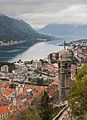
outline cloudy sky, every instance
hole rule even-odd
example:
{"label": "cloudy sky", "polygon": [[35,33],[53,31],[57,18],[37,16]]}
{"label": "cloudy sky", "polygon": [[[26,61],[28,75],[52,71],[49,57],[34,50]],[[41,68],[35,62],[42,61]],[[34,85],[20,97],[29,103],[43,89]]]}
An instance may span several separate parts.
{"label": "cloudy sky", "polygon": [[50,23],[60,23],[83,24],[87,24],[87,0],[0,0],[0,14],[5,14],[15,18],[22,19],[29,23],[35,28],[40,28]]}

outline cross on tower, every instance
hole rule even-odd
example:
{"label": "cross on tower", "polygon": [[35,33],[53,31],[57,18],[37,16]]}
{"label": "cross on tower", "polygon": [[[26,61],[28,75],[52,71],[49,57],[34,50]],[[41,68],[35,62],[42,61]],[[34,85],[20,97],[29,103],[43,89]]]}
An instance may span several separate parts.
{"label": "cross on tower", "polygon": [[66,42],[64,40],[64,48],[66,51]]}

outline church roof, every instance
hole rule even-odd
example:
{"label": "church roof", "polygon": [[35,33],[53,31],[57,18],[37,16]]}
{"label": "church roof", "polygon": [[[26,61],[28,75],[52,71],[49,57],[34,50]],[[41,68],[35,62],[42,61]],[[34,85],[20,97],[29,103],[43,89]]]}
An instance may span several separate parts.
{"label": "church roof", "polygon": [[59,52],[59,61],[71,61],[70,58],[70,54],[68,50],[65,49]]}

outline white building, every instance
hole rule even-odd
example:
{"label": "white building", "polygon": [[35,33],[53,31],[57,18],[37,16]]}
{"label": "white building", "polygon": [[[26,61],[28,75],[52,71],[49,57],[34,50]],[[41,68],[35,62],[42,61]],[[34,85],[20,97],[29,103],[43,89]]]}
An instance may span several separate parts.
{"label": "white building", "polygon": [[38,60],[34,60],[36,61],[33,61],[32,65],[34,68],[38,68],[42,67],[42,62]]}
{"label": "white building", "polygon": [[5,73],[9,72],[9,68],[8,65],[5,65],[1,66],[1,72],[7,72]]}

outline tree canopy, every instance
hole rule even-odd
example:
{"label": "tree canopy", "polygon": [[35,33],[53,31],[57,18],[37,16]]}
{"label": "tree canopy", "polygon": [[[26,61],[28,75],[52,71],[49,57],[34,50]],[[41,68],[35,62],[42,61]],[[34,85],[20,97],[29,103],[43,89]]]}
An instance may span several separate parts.
{"label": "tree canopy", "polygon": [[24,106],[24,108],[23,109],[19,109],[11,116],[6,120],[52,120],[52,117],[53,107],[51,103],[51,99],[50,99],[48,94],[45,90],[43,94],[41,95],[43,96],[40,96],[39,100],[36,100],[35,103],[34,103],[31,105]]}
{"label": "tree canopy", "polygon": [[53,108],[51,103],[51,99],[50,99],[48,94],[47,91],[44,91],[44,93],[41,98],[40,103],[39,107],[40,105],[40,114],[41,120],[52,120],[52,116]]}
{"label": "tree canopy", "polygon": [[77,80],[82,80],[85,75],[87,75],[87,65],[82,66],[77,72],[76,79]]}
{"label": "tree canopy", "polygon": [[38,112],[37,108],[33,106],[28,106],[30,107],[26,107],[22,109],[18,110],[13,114],[15,115],[11,115],[7,120],[41,120],[41,119]]}
{"label": "tree canopy", "polygon": [[82,67],[78,70],[78,72],[76,78],[78,80],[74,81],[74,84],[73,82],[72,86],[70,90],[69,103],[71,110],[72,114],[76,119],[77,120],[86,120],[85,115],[86,117],[87,111],[87,65],[86,65]]}

